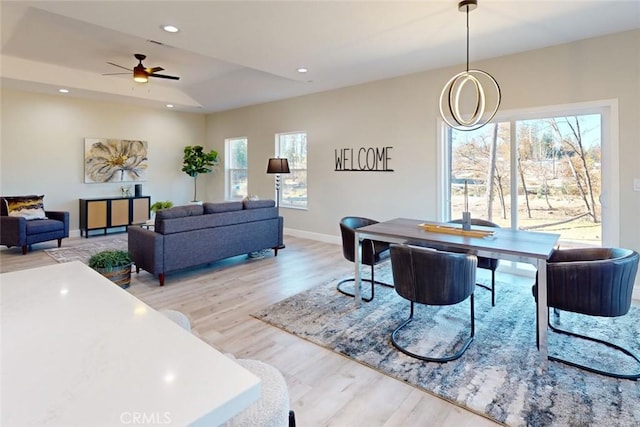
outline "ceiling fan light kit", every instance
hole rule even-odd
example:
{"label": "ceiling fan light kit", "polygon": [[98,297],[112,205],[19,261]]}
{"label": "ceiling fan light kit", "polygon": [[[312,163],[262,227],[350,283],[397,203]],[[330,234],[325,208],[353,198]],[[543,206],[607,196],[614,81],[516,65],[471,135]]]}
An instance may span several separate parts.
{"label": "ceiling fan light kit", "polygon": [[[440,96],[440,113],[443,120],[452,128],[463,131],[469,131],[478,129],[490,122],[497,112],[501,101],[501,90],[495,78],[485,71],[469,68],[469,12],[478,8],[477,0],[464,0],[458,3],[458,10],[466,13],[467,30],[466,41],[467,52],[466,63],[466,70],[457,74],[450,79],[444,87]],[[468,83],[471,88],[464,89]]]}
{"label": "ceiling fan light kit", "polygon": [[[111,62],[106,62],[109,64],[116,67],[131,71],[133,72],[133,78],[135,82],[142,83],[147,83],[149,77],[153,77],[174,80],[179,80],[180,78],[176,76],[165,75],[156,73],[165,69],[161,67],[146,68],[141,62],[146,59],[146,55],[142,54],[134,54],[134,57],[140,62],[132,70],[128,68],[122,66]],[[110,73],[104,75],[122,74],[126,74],[124,73]]]}

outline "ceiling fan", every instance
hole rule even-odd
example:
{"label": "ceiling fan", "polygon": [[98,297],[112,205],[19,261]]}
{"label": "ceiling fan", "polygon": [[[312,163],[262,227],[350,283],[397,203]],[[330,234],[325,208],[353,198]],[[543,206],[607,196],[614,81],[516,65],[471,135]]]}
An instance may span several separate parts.
{"label": "ceiling fan", "polygon": [[[108,64],[133,72],[133,77],[136,82],[145,83],[147,82],[149,77],[154,77],[167,79],[174,80],[179,80],[180,77],[161,74],[156,74],[160,71],[165,70],[161,67],[145,68],[141,61],[146,60],[146,55],[142,54],[134,54],[135,58],[139,60],[139,64],[132,69],[127,68],[123,66],[111,62],[107,62]],[[104,75],[129,74],[127,73],[109,73]]]}

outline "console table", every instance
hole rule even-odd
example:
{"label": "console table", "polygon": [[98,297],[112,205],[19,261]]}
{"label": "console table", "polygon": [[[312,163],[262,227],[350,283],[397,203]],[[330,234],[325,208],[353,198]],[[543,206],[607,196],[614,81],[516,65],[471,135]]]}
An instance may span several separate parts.
{"label": "console table", "polygon": [[118,227],[128,227],[129,225],[145,223],[149,219],[150,203],[150,196],[133,196],[129,197],[97,198],[79,199],[80,207],[80,228],[81,236],[89,237],[89,231],[94,230],[103,230],[106,235],[108,229]]}
{"label": "console table", "polygon": [[51,427],[153,425],[176,426],[218,426],[260,398],[261,380],[236,362],[174,323],[166,317],[80,262],[76,261],[1,274],[0,279],[2,326],[1,370],[2,406],[0,426],[47,426]]}

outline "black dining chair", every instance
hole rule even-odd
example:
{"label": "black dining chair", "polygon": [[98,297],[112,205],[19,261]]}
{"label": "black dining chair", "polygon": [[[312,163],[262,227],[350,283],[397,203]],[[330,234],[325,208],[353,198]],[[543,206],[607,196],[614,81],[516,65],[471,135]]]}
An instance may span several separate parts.
{"label": "black dining chair", "polygon": [[[473,255],[441,251],[428,248],[405,245],[392,244],[390,248],[393,276],[396,292],[402,297],[410,301],[410,316],[396,327],[391,336],[392,344],[403,353],[415,358],[426,361],[444,363],[460,358],[472,342],[475,334],[474,305],[474,291],[476,280],[477,257]],[[414,303],[440,306],[457,304],[470,298],[470,334],[453,354],[441,357],[436,357],[418,354],[408,350],[408,346],[400,343],[400,337],[402,329],[413,321],[414,313]]]}
{"label": "black dining chair", "polygon": [[[368,239],[364,239],[361,244],[362,249],[361,254],[361,264],[370,266],[370,279],[365,278],[361,278],[361,281],[371,283],[371,294],[370,298],[361,297],[363,301],[369,302],[375,297],[375,290],[374,285],[376,284],[388,287],[394,287],[392,285],[375,280],[375,266],[389,259],[389,243],[372,240]],[[361,217],[348,216],[341,219],[340,226],[342,241],[343,254],[344,258],[351,262],[355,262],[356,251],[355,242],[355,229],[378,223],[379,222],[372,219]],[[356,278],[348,278],[339,282],[336,289],[341,293],[348,296],[354,297],[353,293],[343,289],[342,284],[350,282],[354,282]]]}
{"label": "black dining chair", "polygon": [[[553,251],[547,263],[547,306],[555,310],[558,318],[557,309],[590,316],[611,317],[624,316],[630,309],[633,289],[640,257],[636,251],[620,248],[577,248]],[[630,374],[621,374],[594,368],[581,363],[566,360],[558,356],[549,355],[548,359],[610,377],[637,380],[640,376],[640,358],[627,349],[602,339],[562,329],[552,324],[550,317],[548,325],[552,331],[602,344],[633,358],[639,367],[638,372]],[[531,289],[537,302],[538,288],[537,282]]]}

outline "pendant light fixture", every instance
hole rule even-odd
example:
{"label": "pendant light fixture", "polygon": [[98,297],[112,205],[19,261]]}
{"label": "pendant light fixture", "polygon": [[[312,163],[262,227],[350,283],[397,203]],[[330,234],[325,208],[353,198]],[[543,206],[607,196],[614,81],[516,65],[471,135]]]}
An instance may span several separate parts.
{"label": "pendant light fixture", "polygon": [[463,0],[458,3],[458,11],[466,13],[466,23],[467,28],[466,41],[467,54],[466,61],[466,70],[457,74],[450,79],[444,87],[440,96],[440,113],[443,119],[449,126],[458,130],[467,131],[478,129],[487,124],[496,114],[501,101],[501,93],[500,88],[495,78],[485,71],[469,68],[469,12],[478,8],[477,0]]}

